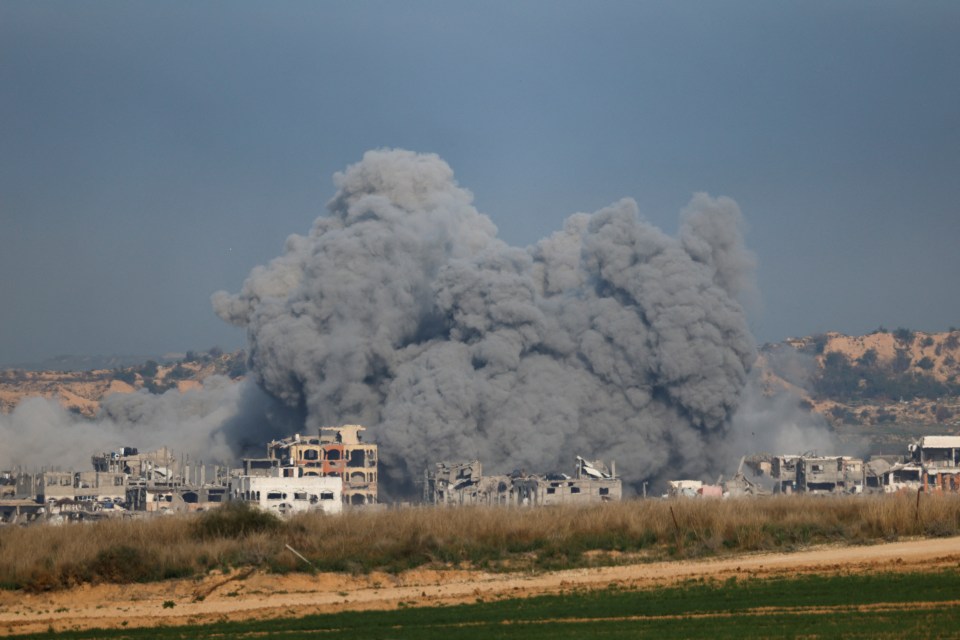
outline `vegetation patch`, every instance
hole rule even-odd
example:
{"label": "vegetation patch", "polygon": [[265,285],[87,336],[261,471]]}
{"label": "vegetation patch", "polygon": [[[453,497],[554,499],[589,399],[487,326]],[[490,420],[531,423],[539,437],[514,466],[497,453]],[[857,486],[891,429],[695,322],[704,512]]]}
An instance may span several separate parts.
{"label": "vegetation patch", "polygon": [[[441,607],[402,607],[394,611],[367,611],[248,622],[222,623],[187,627],[66,632],[56,637],[71,638],[127,638],[298,637],[317,634],[327,638],[516,638],[572,638],[593,637],[616,638],[792,638],[796,637],[927,638],[955,637],[960,625],[960,608],[956,607],[960,576],[955,570],[935,573],[883,574],[713,581],[695,580],[675,587],[645,590],[609,589]],[[52,637],[45,633],[33,638]]]}
{"label": "vegetation patch", "polygon": [[[840,497],[786,496],[752,499],[710,500],[637,500],[595,505],[522,509],[469,507],[452,509],[412,508],[382,511],[351,511],[338,516],[305,514],[284,520],[238,503],[200,514],[129,521],[117,520],[65,527],[8,527],[0,529],[0,586],[37,591],[62,588],[85,582],[134,582],[203,575],[213,569],[254,568],[275,573],[326,571],[360,574],[378,570],[395,573],[417,567],[448,568],[482,568],[493,571],[551,570],[672,558],[689,558],[763,550],[787,551],[824,543],[860,544],[893,540],[905,536],[947,536],[960,534],[960,496],[947,494],[906,494]],[[308,564],[289,551],[288,545],[308,560]]]}

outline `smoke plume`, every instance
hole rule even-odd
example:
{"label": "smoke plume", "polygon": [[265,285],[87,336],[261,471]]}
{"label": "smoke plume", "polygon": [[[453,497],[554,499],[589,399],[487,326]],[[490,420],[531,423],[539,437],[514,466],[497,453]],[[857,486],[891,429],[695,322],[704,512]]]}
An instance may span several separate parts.
{"label": "smoke plume", "polygon": [[0,414],[0,470],[19,465],[28,471],[51,466],[77,470],[89,469],[92,454],[131,445],[145,451],[165,446],[191,458],[208,462],[228,462],[233,460],[236,448],[256,442],[262,451],[265,424],[285,424],[282,411],[276,410],[275,402],[250,382],[237,384],[224,377],[215,376],[205,379],[202,388],[181,393],[173,389],[157,396],[144,390],[136,393],[107,395],[101,402],[100,410],[95,419],[87,419],[67,411],[54,400],[36,397],[27,399],[17,405],[10,415]]}
{"label": "smoke plume", "polygon": [[700,475],[729,461],[716,459],[743,394],[755,348],[738,295],[752,286],[753,259],[742,241],[740,211],[733,200],[696,194],[681,214],[679,235],[673,238],[642,219],[635,202],[627,198],[595,213],[571,215],[562,229],[528,248],[511,247],[497,237],[495,224],[473,207],[471,193],[458,185],[449,166],[436,155],[378,149],[334,177],[338,191],[307,236],[291,235],[281,256],[253,270],[238,294],[217,292],[211,300],[220,318],[247,329],[251,368],[258,386],[293,410],[306,430],[344,423],[361,423],[381,446],[382,463],[395,491],[410,490],[426,465],[446,459],[480,459],[488,470],[570,470],[575,455],[616,459],[624,480],[635,483],[668,472],[672,476]]}

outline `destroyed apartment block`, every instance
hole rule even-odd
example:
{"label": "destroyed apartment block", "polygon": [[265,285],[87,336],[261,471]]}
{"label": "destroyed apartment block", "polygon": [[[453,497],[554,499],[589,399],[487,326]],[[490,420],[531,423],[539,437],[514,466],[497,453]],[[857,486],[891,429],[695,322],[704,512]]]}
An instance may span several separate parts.
{"label": "destroyed apartment block", "polygon": [[[867,466],[862,459],[849,456],[819,456],[811,452],[797,455],[782,455],[760,454],[745,457],[741,463],[741,469],[745,465],[753,470],[755,477],[764,478],[772,482],[772,493],[779,494],[805,493],[812,494],[859,494],[865,491]],[[737,495],[731,491],[730,495]]]}
{"label": "destroyed apartment block", "polygon": [[620,479],[615,477],[615,468],[608,469],[601,461],[589,462],[578,456],[573,477],[560,473],[541,475],[529,475],[521,471],[516,471],[510,474],[483,476],[481,462],[442,462],[436,464],[434,470],[425,470],[424,503],[446,506],[476,505],[499,506],[546,506],[560,504],[578,504],[619,501],[622,495],[622,484]]}
{"label": "destroyed apartment block", "polygon": [[827,457],[803,457],[797,462],[796,477],[796,487],[798,491],[806,493],[862,493],[864,485],[864,465],[861,459],[844,456],[831,456]]}
{"label": "destroyed apartment block", "polygon": [[378,445],[364,442],[361,433],[365,428],[359,425],[344,425],[336,427],[322,427],[316,437],[297,434],[291,437],[271,442],[267,445],[267,458],[244,460],[244,474],[273,475],[273,468],[282,468],[288,477],[302,477],[311,476],[340,478],[342,482],[342,500],[345,505],[356,506],[377,504],[378,500]]}
{"label": "destroyed apartment block", "polygon": [[935,435],[922,437],[908,446],[909,459],[901,464],[895,465],[885,473],[884,491],[893,492],[904,489],[916,490],[922,487],[923,491],[960,492],[960,436]]}
{"label": "destroyed apartment block", "polygon": [[226,488],[223,483],[226,477],[226,468],[178,457],[166,447],[143,453],[132,447],[123,447],[118,451],[102,453],[92,458],[93,468],[125,473],[127,477],[126,505],[129,510],[162,513],[199,511],[219,506],[225,500]]}

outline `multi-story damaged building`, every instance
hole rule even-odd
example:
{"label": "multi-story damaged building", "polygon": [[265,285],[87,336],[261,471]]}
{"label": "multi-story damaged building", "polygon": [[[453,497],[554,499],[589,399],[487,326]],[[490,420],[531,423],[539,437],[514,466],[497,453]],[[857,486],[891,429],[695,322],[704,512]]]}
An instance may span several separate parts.
{"label": "multi-story damaged building", "polygon": [[862,493],[864,485],[864,467],[863,460],[846,456],[833,456],[829,457],[801,457],[798,461],[796,467],[796,487],[798,491],[809,493]]}
{"label": "multi-story damaged building", "polygon": [[745,457],[741,463],[741,470],[744,463],[751,468],[756,476],[769,477],[773,482],[772,493],[788,494],[796,492],[809,493],[853,494],[863,492],[865,487],[865,465],[862,459],[846,456],[819,456],[811,452],[797,455],[781,455],[759,454]]}
{"label": "multi-story damaged building", "polygon": [[209,465],[177,456],[169,449],[165,447],[142,453],[135,447],[123,447],[116,451],[100,453],[92,457],[93,468],[98,472],[123,474],[126,479],[126,494],[125,507],[135,511],[158,512],[182,512],[203,510],[217,506],[224,501],[226,469],[217,465]]}
{"label": "multi-story damaged building", "polygon": [[621,480],[615,476],[615,468],[607,468],[601,461],[589,462],[578,456],[573,477],[560,473],[541,475],[529,475],[522,471],[516,471],[510,474],[484,476],[480,461],[436,463],[434,470],[425,470],[424,503],[449,506],[458,505],[492,505],[545,506],[557,504],[577,504],[620,500],[622,495]]}
{"label": "multi-story damaged building", "polygon": [[103,503],[123,503],[126,496],[127,480],[123,473],[92,471],[79,472],[69,471],[43,471],[38,473],[22,473],[18,475],[17,480],[15,497],[20,499],[33,498],[42,503],[61,501]]}
{"label": "multi-story damaged building", "polygon": [[267,445],[267,459],[249,459],[244,461],[245,473],[273,474],[272,468],[283,468],[289,476],[305,476],[336,477],[342,479],[342,500],[344,504],[357,506],[375,504],[378,500],[378,448],[376,444],[364,442],[361,433],[365,428],[359,425],[344,425],[336,427],[322,427],[316,437],[296,435],[284,439],[271,442]]}
{"label": "multi-story damaged building", "polygon": [[894,464],[883,472],[881,484],[885,492],[894,492],[902,490],[912,490],[960,492],[960,436],[939,435],[922,437],[908,446],[908,457],[901,462]]}
{"label": "multi-story damaged building", "polygon": [[908,449],[915,464],[919,464],[924,472],[923,478],[925,490],[936,489],[955,492],[960,490],[960,436],[926,436],[911,445]]}

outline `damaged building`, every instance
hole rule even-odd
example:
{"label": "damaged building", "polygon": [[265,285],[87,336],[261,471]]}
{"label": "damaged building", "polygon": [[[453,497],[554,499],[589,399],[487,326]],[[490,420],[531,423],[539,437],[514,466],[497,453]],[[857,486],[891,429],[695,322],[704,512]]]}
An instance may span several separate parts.
{"label": "damaged building", "polygon": [[194,461],[176,456],[171,450],[165,447],[153,451],[140,453],[135,447],[124,447],[117,451],[101,453],[92,457],[93,468],[101,472],[123,473],[126,478],[126,508],[136,511],[157,512],[183,512],[204,510],[218,506],[224,501],[226,492],[224,482],[227,476],[227,469],[218,465],[206,465],[201,461]]}
{"label": "damaged building", "polygon": [[849,456],[819,456],[812,452],[797,455],[782,455],[760,454],[745,457],[741,463],[741,470],[745,463],[753,472],[755,476],[772,482],[772,493],[783,494],[799,493],[820,494],[856,494],[863,493],[865,489],[866,467],[862,459]]}
{"label": "damaged building", "polygon": [[505,506],[546,506],[560,504],[578,504],[619,501],[622,495],[621,480],[616,477],[614,463],[609,468],[601,461],[589,462],[577,455],[573,477],[563,473],[532,475],[518,470],[510,474],[484,476],[480,461],[437,463],[434,469],[425,471],[423,501],[429,504],[448,506],[472,505]]}
{"label": "damaged building", "polygon": [[372,505],[378,503],[378,445],[363,441],[361,432],[366,429],[359,425],[344,425],[336,427],[322,427],[316,437],[297,434],[291,437],[271,442],[267,445],[267,457],[262,459],[244,459],[244,474],[270,476],[276,473],[274,469],[282,469],[281,474],[290,477],[306,477],[311,476],[341,479],[342,484],[341,499],[344,504],[352,506]]}
{"label": "damaged building", "polygon": [[893,464],[880,475],[883,491],[889,493],[905,490],[915,490],[949,492],[960,492],[960,436],[934,435],[922,437],[908,446],[908,456],[900,462]]}
{"label": "damaged building", "polygon": [[820,457],[813,456],[800,458],[796,466],[796,487],[798,491],[805,493],[862,493],[864,484],[864,467],[861,459],[844,456],[836,456]]}

